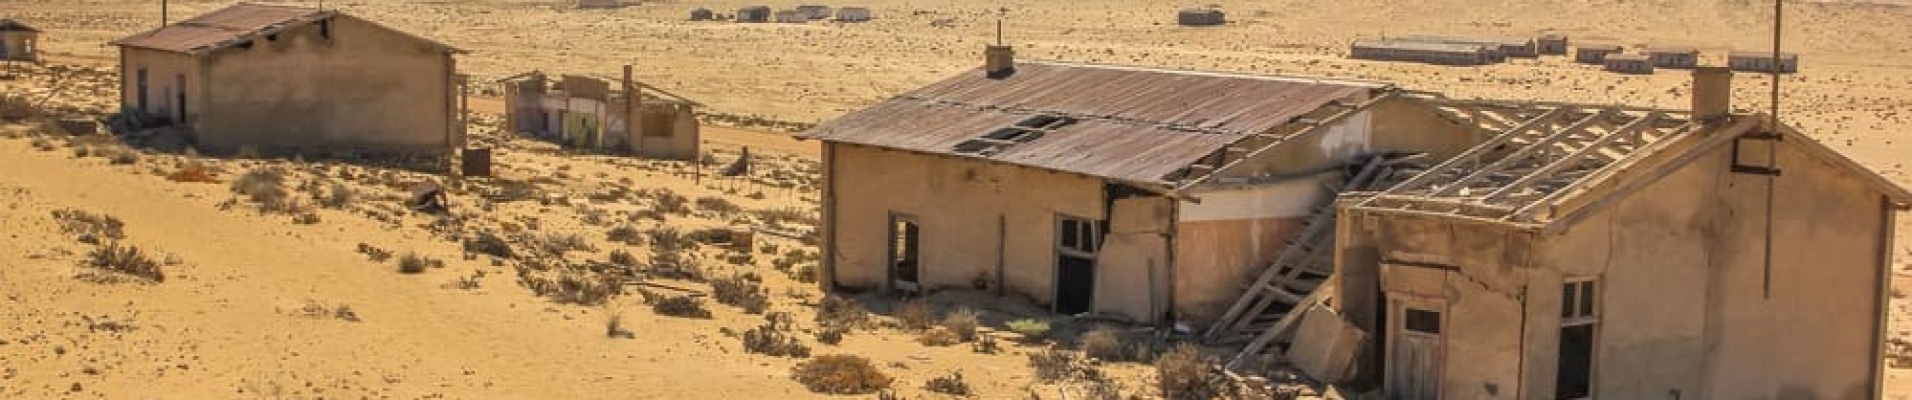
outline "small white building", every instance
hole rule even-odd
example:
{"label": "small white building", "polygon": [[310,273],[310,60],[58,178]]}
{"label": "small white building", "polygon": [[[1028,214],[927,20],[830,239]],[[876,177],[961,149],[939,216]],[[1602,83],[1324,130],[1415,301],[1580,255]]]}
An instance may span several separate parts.
{"label": "small white building", "polygon": [[862,7],[844,7],[837,10],[836,16],[836,20],[840,22],[866,22],[872,19],[872,13],[868,8]]}

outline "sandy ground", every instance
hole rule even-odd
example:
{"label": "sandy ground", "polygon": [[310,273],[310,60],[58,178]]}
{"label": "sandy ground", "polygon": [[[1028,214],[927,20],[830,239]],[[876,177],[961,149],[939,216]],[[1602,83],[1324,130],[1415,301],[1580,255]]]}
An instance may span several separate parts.
{"label": "sandy ground", "polygon": [[[442,178],[373,165],[212,160],[149,154],[129,166],[76,155],[61,139],[50,152],[33,148],[40,126],[7,125],[0,146],[0,261],[0,397],[134,397],[166,393],[185,397],[704,398],[789,398],[809,395],[787,376],[793,360],[743,353],[733,333],[759,325],[763,318],[713,303],[713,320],[658,316],[633,295],[606,306],[562,305],[539,297],[516,282],[513,266],[469,259],[433,225],[441,219],[400,210],[402,184]],[[1699,46],[1715,64],[1728,49],[1766,49],[1769,3],[1751,0],[1641,1],[1383,0],[1211,1],[1229,12],[1230,25],[1213,28],[1176,27],[1172,12],[1189,4],[1118,0],[1013,3],[942,0],[870,0],[877,20],[862,24],[742,24],[684,21],[689,9],[702,6],[729,14],[745,0],[655,2],[613,10],[578,10],[561,1],[441,1],[357,0],[324,4],[473,51],[459,61],[462,69],[485,81],[530,69],[614,76],[623,64],[636,65],[639,79],[711,105],[710,114],[813,124],[977,65],[999,18],[1019,57],[1376,80],[1463,97],[1517,98],[1685,107],[1684,73],[1620,76],[1553,57],[1471,69],[1345,60],[1345,43],[1356,38],[1420,32],[1521,35],[1557,30],[1581,42]],[[655,203],[627,195],[605,203],[585,200],[600,193],[665,188],[689,197],[722,197],[747,210],[814,209],[814,144],[763,132],[712,126],[703,138],[720,160],[730,160],[741,145],[770,158],[757,183],[692,178],[688,165],[569,154],[527,140],[511,140],[499,154],[501,178],[454,191],[454,215],[494,206],[453,233],[523,227],[587,237],[596,249],[560,256],[572,263],[606,259],[612,250],[648,251],[604,240],[609,225],[696,228],[757,223],[752,217],[697,210],[659,222],[632,216]],[[1820,140],[1903,184],[1912,180],[1903,164],[1912,146],[1903,132],[1912,115],[1912,1],[1800,1],[1789,5],[1786,50],[1802,54],[1802,72],[1785,78],[1784,115]],[[985,398],[1020,397],[1034,381],[1018,346],[996,355],[972,353],[967,346],[923,347],[910,333],[886,328],[855,332],[839,347],[809,341],[815,353],[863,353],[894,377],[904,397],[927,397],[923,381],[959,369]],[[134,0],[4,0],[0,14],[47,30],[42,45],[56,62],[109,68],[117,52],[104,42],[159,25],[157,6]],[[316,210],[317,225],[221,204],[235,197],[225,184],[181,183],[157,175],[202,162],[224,172],[222,182],[264,164],[290,169],[294,183],[353,173],[382,178],[343,181],[367,194],[352,208]],[[97,284],[73,278],[90,246],[60,232],[49,213],[66,207],[104,213],[126,221],[126,240],[176,262],[163,284]],[[750,263],[719,263],[720,252],[704,250],[708,263],[724,270],[763,272],[775,309],[796,313],[799,330],[811,329],[815,289],[769,267],[775,255],[760,252]],[[445,267],[405,276],[354,251],[359,243],[441,259]],[[111,85],[69,83],[48,104],[98,114],[111,110]],[[1735,101],[1743,108],[1765,110],[1766,77],[1740,75]],[[1894,297],[1890,336],[1912,340],[1912,303]],[[480,194],[518,184],[534,185],[542,200],[491,202]],[[1898,287],[1912,291],[1912,239],[1896,244]],[[8,93],[46,94],[50,73],[0,83]],[[1123,363],[1106,367],[1133,390],[1147,384],[1147,367]],[[1912,370],[1890,370],[1890,397],[1912,399]],[[172,1],[174,19],[224,6],[224,1]],[[607,339],[602,331],[610,314],[620,315],[637,339]],[[307,315],[343,305],[359,316],[359,322]],[[450,282],[480,274],[478,289],[449,289]],[[789,250],[803,245],[766,234],[760,240]],[[479,113],[497,110],[496,100],[479,98],[472,103]],[[709,286],[687,281],[666,283],[699,291]],[[996,315],[1014,315],[1017,305],[1002,305]],[[1897,231],[1912,232],[1904,217]]]}

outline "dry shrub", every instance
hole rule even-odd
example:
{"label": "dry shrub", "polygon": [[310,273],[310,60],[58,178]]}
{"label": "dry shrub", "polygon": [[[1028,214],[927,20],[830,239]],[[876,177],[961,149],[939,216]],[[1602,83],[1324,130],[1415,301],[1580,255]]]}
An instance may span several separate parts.
{"label": "dry shrub", "polygon": [[755,275],[741,274],[734,274],[728,278],[720,279],[711,281],[713,295],[719,303],[742,308],[746,314],[761,314],[769,307],[769,297],[767,289],[763,289],[758,279],[751,279]]}
{"label": "dry shrub", "polygon": [[839,355],[822,355],[798,364],[793,369],[793,378],[806,386],[811,392],[833,394],[866,394],[889,388],[893,380],[879,370],[866,358],[859,356],[843,354]]}
{"label": "dry shrub", "polygon": [[173,171],[166,176],[167,179],[174,182],[197,183],[217,183],[216,178],[212,171],[205,167],[197,164],[189,164]]}
{"label": "dry shrub", "polygon": [[1229,382],[1226,376],[1217,369],[1217,360],[1194,345],[1185,343],[1176,346],[1158,359],[1155,364],[1158,380],[1158,384],[1163,396],[1168,399],[1189,399],[1193,400],[1219,398],[1229,393]]}
{"label": "dry shrub", "polygon": [[1050,323],[1046,320],[1031,318],[1012,320],[1007,323],[1007,327],[1012,331],[1021,335],[1023,340],[1027,342],[1037,342],[1047,338],[1052,329]]}
{"label": "dry shrub", "polygon": [[701,299],[685,295],[654,295],[649,292],[644,292],[646,302],[651,304],[654,312],[661,315],[689,318],[707,319],[712,318],[712,314],[704,305]]}
{"label": "dry shrub", "polygon": [[932,392],[958,396],[967,396],[973,394],[971,389],[964,379],[960,370],[956,370],[945,376],[934,377],[926,382],[925,389]]}
{"label": "dry shrub", "polygon": [[831,345],[839,344],[850,329],[842,326],[827,326],[819,329],[815,335],[818,342]]}
{"label": "dry shrub", "polygon": [[606,322],[606,335],[610,338],[622,338],[631,339],[635,338],[634,332],[628,330],[622,324],[622,315],[615,312],[607,312],[608,316]]}
{"label": "dry shrub", "polygon": [[502,258],[510,258],[514,257],[514,252],[509,244],[503,239],[496,235],[489,232],[480,232],[463,243],[464,251],[472,253],[485,254]]}
{"label": "dry shrub", "polygon": [[608,260],[613,264],[626,267],[634,267],[638,265],[638,261],[635,255],[621,249],[611,251]]}
{"label": "dry shrub", "polygon": [[1127,356],[1127,348],[1121,331],[1109,325],[1098,325],[1083,335],[1080,342],[1080,349],[1087,357],[1108,361],[1124,361]]}
{"label": "dry shrub", "polygon": [[378,262],[383,262],[391,258],[393,254],[391,251],[372,246],[365,243],[359,243],[357,249],[358,253],[365,254],[371,261]]}
{"label": "dry shrub", "polygon": [[667,215],[675,214],[680,215],[690,213],[689,203],[689,199],[668,189],[659,188],[650,190],[640,191],[639,196],[652,198],[656,203],[655,211]]}
{"label": "dry shrub", "polygon": [[1095,380],[1102,379],[1102,372],[1083,359],[1067,351],[1052,348],[1028,354],[1029,363],[1037,378],[1045,382],[1052,382],[1070,380]]}
{"label": "dry shrub", "polygon": [[923,331],[918,337],[918,342],[925,346],[938,347],[954,345],[961,342],[960,336],[946,328],[940,327]]}
{"label": "dry shrub", "polygon": [[427,268],[443,268],[443,261],[411,253],[407,253],[398,258],[398,264],[399,272],[407,274],[415,274],[424,272]]}
{"label": "dry shrub", "polygon": [[856,301],[833,295],[824,298],[820,303],[816,319],[818,325],[826,327],[840,327],[848,329],[862,328],[868,324],[869,318],[868,312]]}
{"label": "dry shrub", "polygon": [[634,227],[627,225],[621,225],[610,229],[606,233],[608,241],[634,246],[642,244],[643,240],[643,232]]}
{"label": "dry shrub", "polygon": [[742,211],[740,207],[726,199],[718,197],[701,197],[695,200],[696,206],[701,209],[721,215],[729,215]]}
{"label": "dry shrub", "polygon": [[137,163],[140,155],[137,151],[121,146],[115,146],[103,150],[104,156],[108,158],[110,163],[116,165],[127,165]]}
{"label": "dry shrub", "polygon": [[562,257],[567,251],[595,251],[596,249],[582,235],[552,232],[539,237],[535,242],[544,254],[556,257]]}
{"label": "dry shrub", "polygon": [[293,222],[296,224],[311,225],[321,223],[321,218],[317,213],[309,211],[301,213],[294,217]]}
{"label": "dry shrub", "polygon": [[332,181],[322,195],[315,193],[314,197],[320,205],[327,208],[338,209],[346,208],[351,205],[357,196],[356,192],[350,187],[342,183]]}
{"label": "dry shrub", "polygon": [[136,246],[122,246],[117,242],[113,242],[90,251],[87,258],[87,265],[99,269],[146,279],[155,282],[163,282],[165,276],[161,268],[161,264],[155,261]]}
{"label": "dry shrub", "polygon": [[27,94],[7,94],[0,94],[0,120],[11,122],[16,122],[43,116],[45,111],[36,106],[34,101]]}
{"label": "dry shrub", "polygon": [[815,264],[804,264],[796,270],[794,274],[797,281],[801,283],[816,283],[818,278],[819,270]]}
{"label": "dry shrub", "polygon": [[243,195],[250,201],[256,204],[261,212],[288,212],[297,210],[297,206],[292,202],[283,186],[285,178],[282,170],[275,167],[262,167],[248,171],[233,182],[231,188],[233,192]]}
{"label": "dry shrub", "polygon": [[100,239],[124,239],[123,229],[124,223],[115,217],[101,213],[93,213],[81,210],[68,208],[53,211],[52,216],[59,224],[63,233],[77,235],[83,241],[91,240],[96,242]]}
{"label": "dry shrub", "polygon": [[778,357],[804,358],[810,356],[810,349],[794,336],[777,329],[775,322],[770,322],[745,332],[742,336],[743,344],[746,352]]}
{"label": "dry shrub", "polygon": [[533,275],[526,275],[522,277],[523,284],[538,296],[547,297],[560,304],[600,305],[623,292],[623,278],[613,274],[598,274],[569,268],[565,268],[555,274]]}
{"label": "dry shrub", "polygon": [[935,324],[934,316],[930,311],[928,305],[922,299],[911,299],[903,302],[896,312],[896,317],[902,328],[909,330],[919,330],[928,329]]}
{"label": "dry shrub", "polygon": [[979,314],[974,310],[967,307],[962,307],[951,313],[944,318],[942,322],[942,326],[957,335],[960,341],[967,341],[974,340],[980,323]]}

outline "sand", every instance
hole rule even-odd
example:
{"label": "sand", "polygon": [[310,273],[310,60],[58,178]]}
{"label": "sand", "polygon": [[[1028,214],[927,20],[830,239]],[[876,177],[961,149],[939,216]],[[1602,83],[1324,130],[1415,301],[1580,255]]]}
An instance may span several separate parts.
{"label": "sand", "polygon": [[[518,285],[513,266],[465,258],[458,243],[433,230],[438,218],[402,210],[402,184],[444,178],[385,167],[334,162],[210,160],[150,153],[128,166],[82,156],[58,138],[50,152],[33,148],[43,125],[1,125],[0,162],[0,261],[0,398],[125,397],[790,398],[813,396],[788,376],[794,360],[746,353],[724,330],[740,332],[762,324],[762,317],[712,303],[714,319],[696,320],[656,315],[634,294],[597,306],[557,304]],[[1193,4],[1116,0],[1058,2],[870,1],[847,5],[870,6],[876,19],[868,23],[748,24],[685,21],[694,6],[730,14],[745,1],[656,2],[615,9],[582,11],[562,1],[363,1],[326,1],[328,6],[470,50],[459,66],[482,82],[528,70],[615,76],[623,63],[636,66],[638,79],[708,104],[713,118],[816,123],[981,64],[981,46],[994,41],[998,19],[1021,58],[1375,80],[1462,97],[1533,99],[1685,107],[1684,72],[1617,76],[1558,57],[1465,68],[1346,60],[1345,43],[1356,38],[1423,32],[1530,36],[1545,31],[1566,33],[1576,42],[1696,46],[1717,64],[1728,49],[1766,50],[1769,3],[1757,1],[1522,1],[1500,0],[1211,2],[1229,12],[1226,27],[1175,27],[1174,10]],[[609,192],[665,188],[693,199],[717,196],[748,210],[814,210],[816,144],[762,131],[706,126],[704,140],[720,161],[732,160],[741,145],[767,158],[758,184],[693,177],[687,165],[565,153],[536,140],[508,140],[498,153],[499,179],[453,191],[453,215],[472,215],[453,234],[529,227],[587,238],[595,250],[566,253],[570,262],[603,261],[615,249],[650,257],[646,247],[607,242],[604,232],[614,225],[693,228],[748,225],[752,218],[697,210],[659,222],[629,216],[656,204],[628,194],[603,203],[588,198]],[[1816,138],[1900,183],[1909,182],[1903,127],[1912,122],[1912,25],[1912,1],[1789,3],[1786,50],[1802,54],[1802,72],[1785,78],[1784,116]],[[1002,354],[976,354],[966,345],[925,348],[912,333],[890,328],[854,332],[840,347],[817,343],[807,335],[818,290],[772,268],[773,255],[760,252],[744,266],[720,262],[721,251],[705,250],[706,262],[725,272],[760,272],[772,296],[772,310],[793,312],[813,353],[860,353],[897,378],[898,395],[933,398],[921,387],[928,378],[960,369],[983,398],[1021,397],[1032,388],[1050,398],[1055,386],[1037,384],[1022,355],[1041,347],[1012,345]],[[10,0],[0,3],[0,15],[40,27],[51,62],[92,68],[55,86],[49,68],[29,69],[23,79],[0,81],[5,93],[53,94],[49,106],[97,114],[114,109],[112,40],[159,24],[157,6],[142,0]],[[75,278],[86,252],[97,247],[60,232],[49,213],[65,207],[109,214],[126,222],[126,241],[172,261],[166,282],[102,284]],[[222,209],[235,196],[224,182],[266,164],[288,168],[294,182],[352,174],[394,177],[344,181],[365,195],[348,209],[315,209],[317,224],[294,224],[292,214],[260,214],[244,203]],[[359,243],[441,259],[445,267],[409,275],[357,253]],[[1764,111],[1767,77],[1741,74],[1735,81],[1737,107]],[[485,191],[527,181],[542,190],[542,201],[488,202]],[[177,183],[159,176],[193,162],[214,167],[222,183]],[[1105,366],[1134,393],[1149,384],[1150,368],[1134,362]],[[1894,296],[1890,337],[1912,340],[1912,304]],[[1912,239],[1895,244],[1898,280],[1912,280]],[[1891,369],[1888,394],[1912,398],[1912,370]],[[226,2],[173,1],[174,19],[218,8]],[[604,324],[615,313],[636,339],[606,338]],[[783,250],[806,247],[794,240],[758,235]],[[475,112],[498,112],[496,99],[477,98]],[[991,304],[999,320],[1025,305]],[[453,282],[480,274],[477,289],[457,289]],[[700,282],[657,280],[666,284],[705,292]],[[339,306],[348,307],[359,321],[336,318]],[[780,10],[798,3],[763,2]],[[480,130],[486,141],[508,139]]]}

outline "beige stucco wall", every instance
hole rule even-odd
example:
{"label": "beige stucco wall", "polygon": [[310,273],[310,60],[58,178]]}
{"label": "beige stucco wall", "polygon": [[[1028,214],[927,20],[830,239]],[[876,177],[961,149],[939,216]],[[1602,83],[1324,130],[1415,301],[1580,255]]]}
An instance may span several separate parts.
{"label": "beige stucco wall", "polygon": [[318,23],[297,27],[278,33],[276,40],[256,39],[250,48],[230,47],[201,57],[209,68],[206,106],[198,124],[201,148],[226,152],[250,145],[264,152],[295,151],[348,151],[368,153],[440,154],[450,149],[449,129],[453,119],[453,60],[442,48],[346,15],[333,18],[330,40],[321,37]]}
{"label": "beige stucco wall", "polygon": [[[205,88],[201,66],[190,55],[135,48],[122,47],[122,84],[121,91],[123,107],[140,110],[140,95],[138,77],[141,70],[145,70],[148,78],[146,105],[142,112],[177,120],[177,94],[183,90],[186,94],[186,124],[198,123],[205,110]],[[182,77],[185,84],[182,88],[178,83]]]}
{"label": "beige stucco wall", "polygon": [[[638,128],[629,130],[630,137],[634,138],[634,153],[641,157],[659,159],[684,160],[694,160],[700,156],[700,124],[691,107],[682,105],[662,104],[646,104],[635,111],[639,120]],[[651,134],[647,131],[661,127],[668,127],[668,134],[661,136]]]}
{"label": "beige stucco wall", "polygon": [[1000,256],[1007,293],[1025,296],[1044,305],[1052,300],[1055,269],[1055,229],[1058,213],[1099,220],[1104,214],[1102,181],[1077,175],[951,157],[920,154],[839,143],[826,143],[833,201],[828,223],[835,246],[830,254],[835,284],[844,288],[877,289],[885,287],[887,273],[887,226],[891,213],[912,215],[920,224],[920,276],[924,287],[970,287],[977,278],[987,275],[993,281]]}
{"label": "beige stucco wall", "polygon": [[38,34],[31,32],[8,31],[0,33],[0,53],[0,60],[32,61],[36,59],[38,50],[42,46],[38,42]]}

